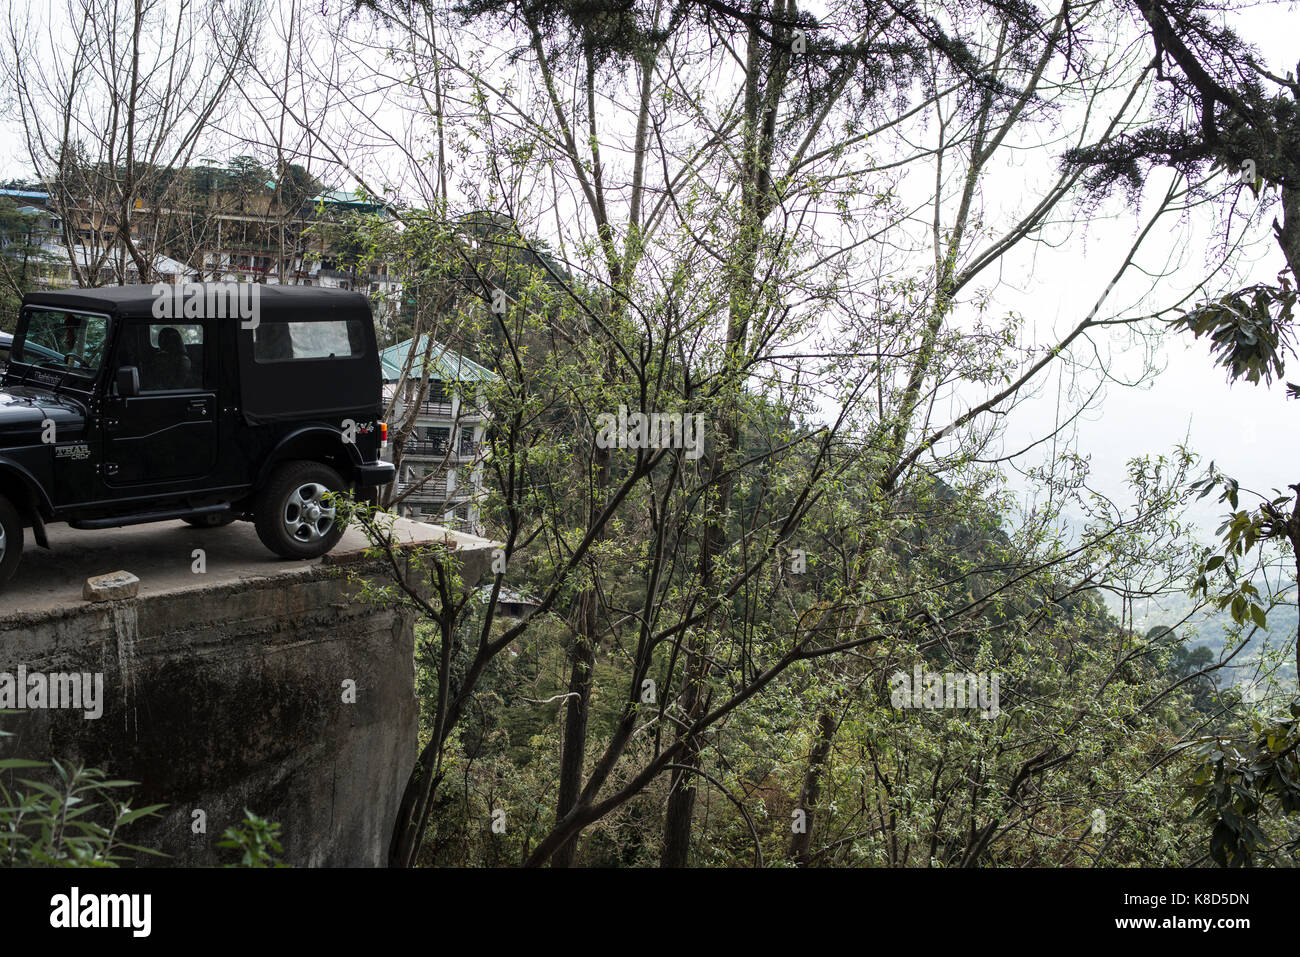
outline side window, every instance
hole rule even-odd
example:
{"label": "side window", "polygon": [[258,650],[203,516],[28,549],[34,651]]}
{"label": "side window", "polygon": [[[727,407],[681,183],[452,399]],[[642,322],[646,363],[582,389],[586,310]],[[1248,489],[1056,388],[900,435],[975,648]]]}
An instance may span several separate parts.
{"label": "side window", "polygon": [[49,365],[61,367],[68,373],[92,378],[98,370],[102,361],[108,322],[105,317],[62,310],[33,308],[26,310],[29,321],[23,342],[12,347],[12,360],[37,365]]}
{"label": "side window", "polygon": [[133,335],[128,335],[120,365],[136,365],[139,371],[141,393],[199,390],[204,386],[204,357],[205,331],[202,324],[173,322],[135,326]]}
{"label": "side window", "polygon": [[266,363],[310,359],[335,359],[362,356],[366,349],[362,323],[352,320],[329,320],[325,321],[296,321],[280,322],[268,321],[260,323],[253,333],[255,362]]}

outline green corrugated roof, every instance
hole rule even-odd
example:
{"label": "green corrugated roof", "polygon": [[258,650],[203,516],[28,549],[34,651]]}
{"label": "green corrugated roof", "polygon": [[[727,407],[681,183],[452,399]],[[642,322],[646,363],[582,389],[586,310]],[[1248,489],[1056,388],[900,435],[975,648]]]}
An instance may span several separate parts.
{"label": "green corrugated roof", "polygon": [[[490,370],[455,352],[433,339],[429,357],[430,373],[432,378],[446,382],[493,381],[498,377]],[[402,369],[410,352],[412,340],[409,339],[380,351],[380,358],[384,381],[395,381],[400,378]],[[420,361],[428,344],[428,335],[422,335],[416,349],[416,363]]]}
{"label": "green corrugated roof", "polygon": [[317,203],[334,206],[348,206],[360,209],[367,209],[376,210],[382,208],[382,203],[369,199],[364,199],[358,191],[340,190],[326,190],[310,199],[311,206]]}

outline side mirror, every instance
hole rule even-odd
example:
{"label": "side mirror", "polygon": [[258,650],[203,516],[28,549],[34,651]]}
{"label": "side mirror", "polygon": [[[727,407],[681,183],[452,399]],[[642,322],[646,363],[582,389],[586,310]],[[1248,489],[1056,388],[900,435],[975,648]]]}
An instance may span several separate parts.
{"label": "side mirror", "polygon": [[134,397],[140,395],[140,384],[138,368],[134,366],[125,366],[117,369],[116,386],[118,395],[124,397]]}

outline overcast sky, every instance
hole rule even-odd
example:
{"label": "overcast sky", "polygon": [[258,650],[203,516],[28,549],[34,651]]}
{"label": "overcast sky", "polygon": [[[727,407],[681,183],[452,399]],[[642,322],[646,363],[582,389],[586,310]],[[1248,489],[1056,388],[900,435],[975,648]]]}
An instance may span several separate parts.
{"label": "overcast sky", "polygon": [[[1166,337],[1159,359],[1166,367],[1150,389],[1110,389],[1100,415],[1091,416],[1080,426],[1080,447],[1091,454],[1099,485],[1117,490],[1122,485],[1126,460],[1137,455],[1168,450],[1188,437],[1192,448],[1246,485],[1266,491],[1300,481],[1300,401],[1285,399],[1285,384],[1275,382],[1271,388],[1240,383],[1229,388],[1224,371],[1211,363],[1206,343],[1184,335]],[[1279,74],[1295,69],[1294,58],[1300,57],[1300,13],[1293,4],[1246,10],[1234,15],[1240,32],[1259,47]],[[1106,244],[1096,237],[1042,277],[1068,296],[1086,286],[1094,294],[1106,284]],[[1269,236],[1251,252],[1248,280],[1274,282],[1285,260]],[[1206,521],[1216,520],[1223,508],[1209,499],[1196,509],[1196,515]],[[1292,360],[1287,372],[1293,381],[1300,381],[1300,360]],[[1202,243],[1211,239],[1203,224],[1190,230]],[[1187,232],[1172,234],[1168,244],[1187,242]],[[1075,278],[1081,270],[1089,278],[1086,284]],[[1193,248],[1189,255],[1194,261],[1201,251]],[[1131,225],[1117,231],[1131,235]]]}
{"label": "overcast sky", "polygon": [[[1128,461],[1138,455],[1169,453],[1182,442],[1248,487],[1267,492],[1300,480],[1300,401],[1286,400],[1284,383],[1228,385],[1224,371],[1211,362],[1207,343],[1184,333],[1163,335],[1153,360],[1164,370],[1144,389],[1109,385],[1096,408],[1078,420],[1075,448],[1091,460],[1091,486],[1123,502]],[[1056,341],[1091,310],[1170,178],[1162,174],[1150,183],[1137,210],[1115,196],[1104,208],[1110,217],[1089,224],[1086,236],[1075,234],[1055,248],[1028,244],[1009,257],[998,277],[997,305],[1025,315],[1025,334],[1039,344]],[[1172,274],[1160,283],[1159,305],[1175,300],[1208,275],[1207,263],[1222,238],[1223,208],[1163,222],[1145,243],[1139,263],[1153,272],[1173,263]],[[1233,14],[1240,32],[1259,47],[1277,73],[1294,70],[1300,19],[1295,6],[1274,4]],[[1068,386],[1069,378],[1059,366],[1056,377],[1044,385],[1036,398],[1019,406],[1009,420],[1003,449],[1020,448],[1028,438],[1047,434],[1059,413],[1057,388]],[[1227,288],[1239,288],[1253,282],[1274,282],[1285,262],[1268,228],[1271,212],[1237,262],[1238,276],[1222,279]],[[1037,161],[995,172],[984,205],[996,208],[1000,190],[1010,206],[1023,185],[1056,174],[1054,163]],[[1118,334],[1111,342],[1108,363],[1117,375],[1134,374],[1141,365],[1142,348]],[[1193,506],[1189,514],[1207,534],[1214,530],[1224,509],[1211,497]],[[1120,313],[1147,290],[1120,284],[1099,313]],[[1291,381],[1300,381],[1300,358],[1287,367]],[[1060,392],[1060,408],[1071,409],[1069,392]],[[1244,190],[1238,202],[1254,202]]]}

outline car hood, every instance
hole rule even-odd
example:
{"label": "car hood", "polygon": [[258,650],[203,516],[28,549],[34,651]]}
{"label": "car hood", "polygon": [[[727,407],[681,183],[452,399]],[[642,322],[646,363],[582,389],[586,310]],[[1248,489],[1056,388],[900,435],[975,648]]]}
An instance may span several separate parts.
{"label": "car hood", "polygon": [[46,420],[53,420],[60,440],[80,436],[85,420],[84,406],[74,398],[47,390],[28,386],[12,386],[0,390],[0,438],[28,437],[41,431]]}

